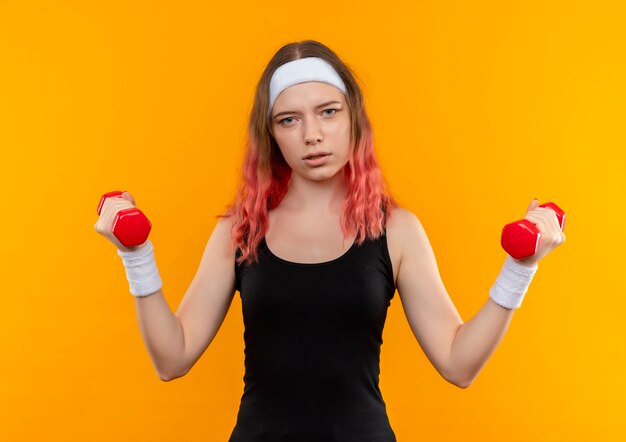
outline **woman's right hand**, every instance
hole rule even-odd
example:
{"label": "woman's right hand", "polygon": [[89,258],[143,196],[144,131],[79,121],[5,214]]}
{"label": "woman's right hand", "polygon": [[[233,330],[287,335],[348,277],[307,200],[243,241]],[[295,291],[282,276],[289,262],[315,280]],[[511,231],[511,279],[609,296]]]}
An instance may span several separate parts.
{"label": "woman's right hand", "polygon": [[113,233],[112,229],[114,220],[117,213],[122,210],[136,207],[135,200],[129,192],[123,192],[122,197],[110,197],[105,199],[100,212],[99,218],[94,227],[97,232],[102,235],[110,241],[120,250],[124,252],[137,251],[146,245],[147,241],[140,245],[129,248],[123,245]]}

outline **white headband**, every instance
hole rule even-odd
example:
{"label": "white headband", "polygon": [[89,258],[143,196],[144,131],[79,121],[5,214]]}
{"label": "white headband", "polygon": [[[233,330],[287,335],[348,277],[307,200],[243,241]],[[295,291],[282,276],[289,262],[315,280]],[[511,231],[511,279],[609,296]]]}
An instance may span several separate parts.
{"label": "white headband", "polygon": [[324,82],[337,88],[346,94],[346,88],[344,83],[339,75],[336,71],[328,62],[321,58],[317,57],[307,57],[285,63],[275,70],[270,81],[269,93],[270,97],[269,111],[270,113],[276,99],[281,92],[285,89],[296,84],[312,81]]}

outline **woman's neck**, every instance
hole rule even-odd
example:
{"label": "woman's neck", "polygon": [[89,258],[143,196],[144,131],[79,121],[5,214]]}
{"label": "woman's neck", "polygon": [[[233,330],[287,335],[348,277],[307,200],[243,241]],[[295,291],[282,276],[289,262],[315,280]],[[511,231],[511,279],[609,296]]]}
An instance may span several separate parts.
{"label": "woman's neck", "polygon": [[292,176],[288,191],[281,202],[281,206],[293,210],[300,212],[313,213],[339,212],[347,193],[347,186],[341,174],[337,174],[333,178],[325,180],[315,181]]}

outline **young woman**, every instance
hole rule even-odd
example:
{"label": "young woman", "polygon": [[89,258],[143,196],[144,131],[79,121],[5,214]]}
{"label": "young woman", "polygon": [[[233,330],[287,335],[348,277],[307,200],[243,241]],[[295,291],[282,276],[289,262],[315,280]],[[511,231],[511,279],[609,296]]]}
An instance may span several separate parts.
{"label": "young woman", "polygon": [[379,386],[379,356],[387,310],[397,288],[412,332],[436,369],[447,381],[464,389],[470,385],[500,342],[538,267],[537,262],[565,239],[554,213],[532,201],[526,215],[543,233],[538,253],[520,262],[508,256],[484,306],[472,320],[464,324],[441,280],[430,243],[417,216],[397,204],[388,193],[375,156],[372,133],[359,85],[350,69],[331,49],[313,40],[287,44],[272,57],[258,83],[250,119],[247,149],[243,166],[243,178],[236,200],[220,218],[207,244],[197,272],[174,315],[164,298],[150,240],[135,249],[124,248],[110,232],[110,219],[119,209],[136,206],[129,193],[104,205],[97,230],[117,244],[136,303],[141,332],[156,369],[163,381],[185,376],[213,340],[231,304],[236,289],[240,292],[245,330],[245,385],[231,441],[396,441]]}

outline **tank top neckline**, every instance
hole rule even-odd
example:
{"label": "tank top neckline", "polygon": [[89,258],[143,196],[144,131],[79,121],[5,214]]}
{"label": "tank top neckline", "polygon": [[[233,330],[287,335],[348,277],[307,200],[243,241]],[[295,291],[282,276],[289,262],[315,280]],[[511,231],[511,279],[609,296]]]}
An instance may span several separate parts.
{"label": "tank top neckline", "polygon": [[261,242],[268,253],[270,257],[277,261],[288,265],[300,267],[316,267],[330,265],[341,262],[349,256],[357,246],[356,237],[349,249],[340,256],[331,260],[322,262],[314,263],[305,263],[299,262],[289,261],[278,256],[273,253],[269,247],[266,241],[265,236],[262,236]]}

